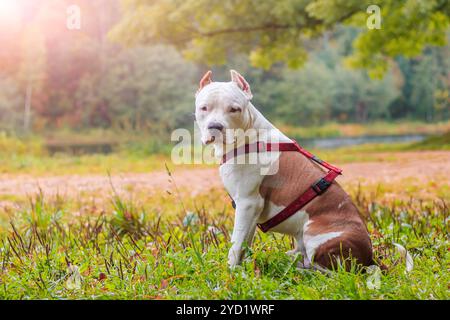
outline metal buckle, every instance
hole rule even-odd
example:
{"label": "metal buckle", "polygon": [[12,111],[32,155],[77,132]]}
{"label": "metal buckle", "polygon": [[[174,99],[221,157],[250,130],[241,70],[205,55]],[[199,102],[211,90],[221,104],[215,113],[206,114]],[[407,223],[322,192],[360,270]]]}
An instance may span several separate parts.
{"label": "metal buckle", "polygon": [[329,182],[323,178],[322,178],[317,181],[311,186],[314,191],[319,195],[323,194],[328,188],[331,184],[331,182]]}
{"label": "metal buckle", "polygon": [[270,228],[266,228],[264,225],[264,223],[258,223],[257,226],[261,231],[265,233],[269,230],[270,230]]}

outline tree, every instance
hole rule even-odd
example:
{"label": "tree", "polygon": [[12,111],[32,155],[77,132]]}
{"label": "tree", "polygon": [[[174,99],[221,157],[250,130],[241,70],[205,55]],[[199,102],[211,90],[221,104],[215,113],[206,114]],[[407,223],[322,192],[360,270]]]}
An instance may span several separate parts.
{"label": "tree", "polygon": [[23,38],[21,63],[20,63],[16,78],[17,78],[20,85],[21,91],[24,95],[23,126],[24,132],[29,132],[31,124],[32,108],[43,108],[47,96],[43,91],[46,80],[46,49],[43,36],[40,30],[31,25],[26,28],[24,34]]}
{"label": "tree", "polygon": [[307,63],[301,71],[284,70],[281,81],[274,79],[265,81],[262,86],[255,91],[255,97],[258,97],[257,107],[260,103],[262,108],[267,110],[270,117],[281,122],[293,125],[312,125],[320,123],[329,118],[330,114],[329,106],[331,97],[329,93],[332,82],[332,72],[322,62],[318,61],[315,63]]}
{"label": "tree", "polygon": [[367,68],[371,76],[380,76],[388,70],[389,64],[387,58],[401,54],[409,57],[418,55],[426,45],[444,45],[449,24],[450,3],[446,0],[380,0],[375,2],[381,9],[382,24],[380,30],[369,30],[366,26],[368,15],[366,11],[368,6],[374,4],[374,0],[272,0],[268,1],[252,0],[231,1],[213,0],[129,0],[125,3],[125,11],[123,19],[111,32],[111,37],[129,45],[160,42],[175,45],[189,58],[211,64],[224,63],[231,54],[246,53],[254,66],[268,68],[277,62],[283,62],[293,69],[300,66],[306,61],[308,43],[313,38],[341,23],[353,25],[362,31],[353,43],[355,50],[347,60],[350,66]]}
{"label": "tree", "polygon": [[422,55],[412,59],[397,58],[396,60],[401,71],[403,79],[402,94],[390,107],[392,115],[396,118],[408,116],[417,119],[425,121],[430,121],[447,119],[450,111],[450,105],[448,97],[450,88],[450,57],[449,46],[441,48],[428,48]]}
{"label": "tree", "polygon": [[331,108],[333,117],[344,121],[367,122],[368,120],[383,119],[389,118],[389,104],[399,95],[399,90],[395,87],[392,73],[390,72],[382,79],[371,79],[365,71],[353,72],[339,66],[334,69],[333,83],[331,93]]}
{"label": "tree", "polygon": [[342,65],[342,57],[347,52],[349,43],[355,36],[353,28],[342,28],[333,33],[325,34],[321,40],[314,43],[314,47],[309,47],[309,54],[310,58],[301,70],[290,70],[278,66],[262,73],[255,69],[249,70],[249,78],[253,84],[254,100],[255,105],[263,111],[272,120],[295,125],[315,125],[329,121],[342,121],[365,122],[373,120],[390,118],[389,109],[390,104],[400,93],[401,82],[397,79],[401,75],[393,68],[387,72],[383,79],[371,79],[365,70],[350,70]]}
{"label": "tree", "polygon": [[0,77],[0,128],[9,131],[13,131],[23,123],[23,100],[24,96],[20,94],[19,88],[13,80],[9,78]]}
{"label": "tree", "polygon": [[188,116],[192,111],[192,102],[195,89],[196,68],[192,65],[184,62],[178,53],[172,48],[161,46],[153,47],[138,47],[131,50],[117,52],[116,48],[109,48],[109,57],[105,62],[104,74],[88,75],[82,79],[76,97],[77,104],[81,107],[80,112],[83,116],[83,125],[88,126],[112,126],[116,128],[129,129],[139,131],[145,130],[154,133],[165,133],[179,125],[189,123],[193,118]]}

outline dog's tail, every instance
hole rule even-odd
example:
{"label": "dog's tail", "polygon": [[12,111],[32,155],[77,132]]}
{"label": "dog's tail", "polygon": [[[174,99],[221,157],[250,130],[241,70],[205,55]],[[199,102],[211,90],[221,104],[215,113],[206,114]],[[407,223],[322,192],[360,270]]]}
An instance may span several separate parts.
{"label": "dog's tail", "polygon": [[[391,244],[396,248],[396,251],[400,254],[401,258],[405,261],[406,267],[406,272],[409,272],[413,270],[414,266],[414,262],[412,257],[408,250],[403,246],[397,243],[392,242],[394,243]],[[377,261],[373,260],[373,264],[378,266],[383,272],[387,272],[390,268],[388,267],[379,261]]]}

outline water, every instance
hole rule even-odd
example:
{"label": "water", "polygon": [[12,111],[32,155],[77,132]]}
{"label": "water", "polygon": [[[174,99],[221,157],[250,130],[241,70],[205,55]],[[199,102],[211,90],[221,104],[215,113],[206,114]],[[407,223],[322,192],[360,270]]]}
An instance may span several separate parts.
{"label": "water", "polygon": [[108,154],[112,153],[114,148],[116,144],[114,143],[101,142],[99,143],[46,143],[45,147],[50,155],[53,155],[57,153],[63,153],[72,155],[95,154]]}
{"label": "water", "polygon": [[325,138],[301,139],[298,141],[303,145],[310,148],[325,149],[332,149],[341,147],[357,145],[366,144],[372,144],[381,143],[385,144],[394,143],[407,143],[418,142],[423,141],[426,137],[425,135],[415,134],[417,135],[411,134],[407,135],[396,135],[374,136],[343,137]]}
{"label": "water", "polygon": [[[330,149],[348,146],[375,143],[382,143],[386,144],[393,143],[404,143],[419,142],[425,139],[427,135],[414,135],[411,134],[407,135],[397,135],[375,136],[342,137],[326,138],[303,139],[299,138],[298,141],[302,146],[309,148],[326,149]],[[107,154],[112,153],[116,144],[114,143],[100,142],[102,143],[90,143],[86,144],[78,143],[49,143],[45,146],[50,154],[61,153],[65,153],[74,155],[87,154]]]}

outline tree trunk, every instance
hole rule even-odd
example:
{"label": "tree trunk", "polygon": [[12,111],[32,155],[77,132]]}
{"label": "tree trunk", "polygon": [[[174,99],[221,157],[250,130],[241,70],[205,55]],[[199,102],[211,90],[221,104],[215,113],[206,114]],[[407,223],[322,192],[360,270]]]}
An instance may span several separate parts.
{"label": "tree trunk", "polygon": [[357,122],[362,123],[363,123],[367,122],[368,116],[368,110],[365,102],[363,101],[359,101],[356,105],[356,118]]}
{"label": "tree trunk", "polygon": [[31,109],[32,93],[33,91],[31,82],[29,82],[26,89],[25,107],[24,112],[24,132],[27,133],[29,132],[31,119]]}

